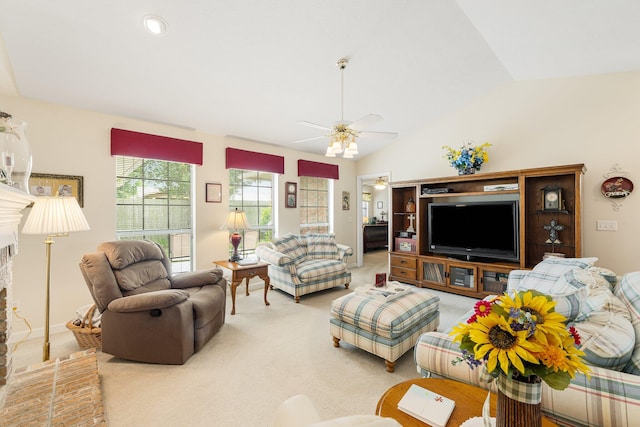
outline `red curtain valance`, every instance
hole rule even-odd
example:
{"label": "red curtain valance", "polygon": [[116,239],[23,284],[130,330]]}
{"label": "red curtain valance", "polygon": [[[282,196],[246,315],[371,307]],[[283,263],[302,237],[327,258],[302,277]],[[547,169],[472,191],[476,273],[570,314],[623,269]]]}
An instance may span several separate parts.
{"label": "red curtain valance", "polygon": [[226,147],[226,168],[240,169],[284,174],[284,157],[268,154]]}
{"label": "red curtain valance", "polygon": [[170,161],[188,163],[199,165],[203,164],[203,143],[179,139],[113,128],[111,130],[111,155],[119,155]]}
{"label": "red curtain valance", "polygon": [[323,178],[335,179],[339,179],[339,169],[338,165],[329,164],[323,163],[304,160],[298,160],[298,176],[316,177]]}

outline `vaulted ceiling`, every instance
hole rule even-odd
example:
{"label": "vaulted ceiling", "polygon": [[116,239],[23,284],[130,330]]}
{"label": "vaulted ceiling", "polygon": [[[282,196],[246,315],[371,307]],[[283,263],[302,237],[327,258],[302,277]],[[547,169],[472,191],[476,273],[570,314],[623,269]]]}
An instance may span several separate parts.
{"label": "vaulted ceiling", "polygon": [[[229,135],[316,153],[325,152],[327,139],[294,144],[295,140],[324,135],[321,130],[300,125],[299,120],[330,126],[341,118],[341,77],[335,63],[342,57],[350,60],[344,72],[344,119],[351,122],[372,112],[385,118],[368,130],[398,132],[398,138],[409,135],[437,118],[510,81],[640,70],[640,3],[636,0],[277,0],[114,0],[110,1],[64,0],[0,0],[0,92],[96,111],[174,125],[218,135]],[[167,21],[167,32],[157,37],[143,29],[142,18],[152,13]],[[391,142],[392,138],[362,138],[359,158]]]}

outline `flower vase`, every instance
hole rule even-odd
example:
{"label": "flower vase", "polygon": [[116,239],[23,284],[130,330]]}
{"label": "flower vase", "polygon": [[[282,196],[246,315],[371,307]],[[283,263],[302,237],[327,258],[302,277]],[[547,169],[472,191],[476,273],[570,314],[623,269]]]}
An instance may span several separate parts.
{"label": "flower vase", "polygon": [[476,169],[472,167],[473,168],[458,169],[458,175],[470,175],[475,173]]}
{"label": "flower vase", "polygon": [[541,401],[542,383],[540,378],[534,375],[530,377],[515,377],[511,380],[505,375],[500,375],[497,380],[498,391],[498,395],[496,417],[496,427],[506,427],[510,426],[529,427],[542,427],[542,422]]}
{"label": "flower vase", "polygon": [[0,182],[29,194],[29,178],[31,173],[32,161],[31,149],[26,136],[26,123],[21,121],[11,119],[11,116],[0,112],[2,121],[0,124]]}

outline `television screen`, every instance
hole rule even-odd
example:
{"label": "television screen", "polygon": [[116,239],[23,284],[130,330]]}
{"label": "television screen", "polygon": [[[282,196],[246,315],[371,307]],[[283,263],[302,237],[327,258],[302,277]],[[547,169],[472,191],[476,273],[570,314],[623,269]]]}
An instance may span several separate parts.
{"label": "television screen", "polygon": [[428,205],[428,245],[431,252],[457,256],[469,260],[473,258],[487,258],[514,261],[519,260],[519,230],[518,201],[506,201],[475,202],[459,203],[432,203]]}

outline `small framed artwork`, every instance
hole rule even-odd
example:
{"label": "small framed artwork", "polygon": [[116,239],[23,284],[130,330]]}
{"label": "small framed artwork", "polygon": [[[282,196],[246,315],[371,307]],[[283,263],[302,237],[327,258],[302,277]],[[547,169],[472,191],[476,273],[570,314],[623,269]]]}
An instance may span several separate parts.
{"label": "small framed artwork", "polygon": [[78,202],[80,207],[84,207],[83,194],[83,176],[63,175],[47,174],[31,173],[29,180],[29,190],[32,195],[37,197],[44,196],[74,196]]}
{"label": "small framed artwork", "polygon": [[285,182],[285,208],[296,208],[297,204],[297,183],[291,182]]}
{"label": "small framed artwork", "polygon": [[377,209],[383,209],[383,203],[382,201],[378,201],[377,204]]}
{"label": "small framed artwork", "polygon": [[222,184],[218,183],[206,183],[205,201],[208,203],[222,203]]}
{"label": "small framed artwork", "polygon": [[342,210],[349,210],[350,208],[350,193],[347,191],[343,191],[342,194]]}

